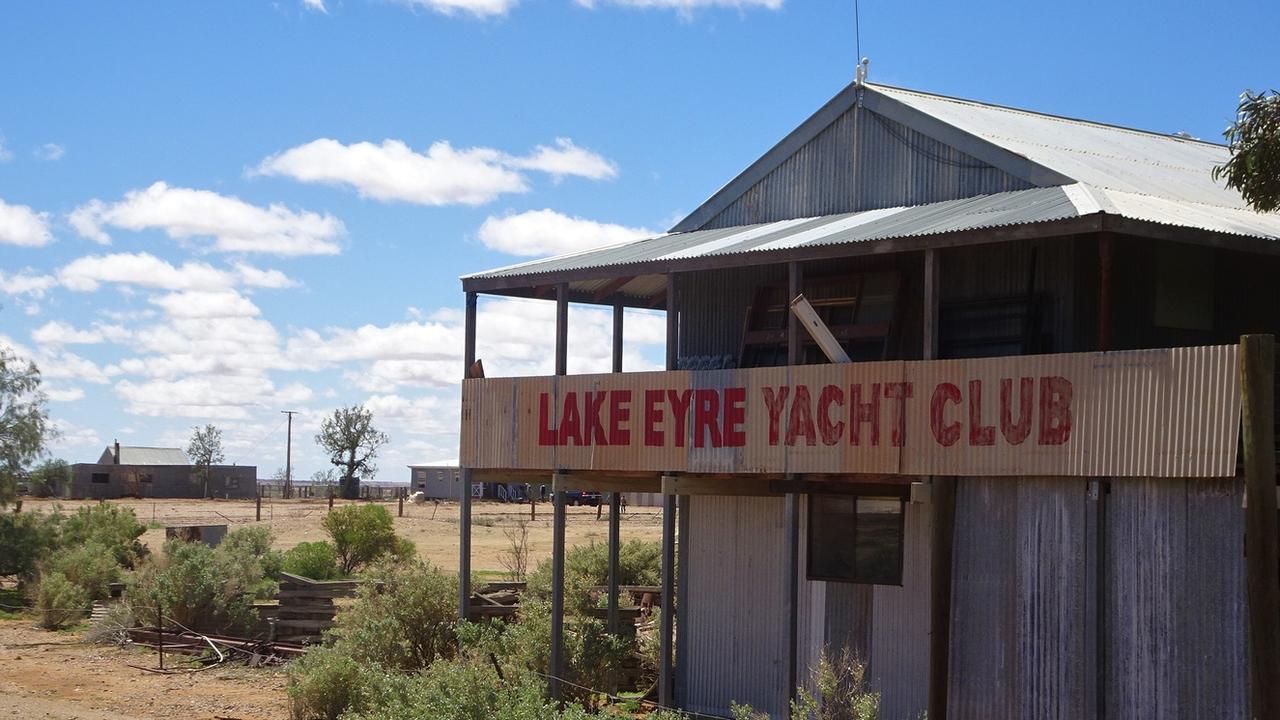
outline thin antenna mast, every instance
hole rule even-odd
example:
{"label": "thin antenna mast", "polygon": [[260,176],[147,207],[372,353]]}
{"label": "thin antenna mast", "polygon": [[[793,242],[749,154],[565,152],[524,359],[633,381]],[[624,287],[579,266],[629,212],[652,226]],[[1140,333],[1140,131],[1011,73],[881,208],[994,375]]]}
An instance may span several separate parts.
{"label": "thin antenna mast", "polygon": [[285,498],[290,498],[292,494],[291,455],[291,438],[292,416],[298,411],[280,411],[288,416],[287,442],[286,457],[286,474],[284,482],[283,494]]}
{"label": "thin antenna mast", "polygon": [[856,54],[855,63],[861,63],[863,58],[860,46],[860,23],[859,0],[854,0],[855,12],[855,44]]}

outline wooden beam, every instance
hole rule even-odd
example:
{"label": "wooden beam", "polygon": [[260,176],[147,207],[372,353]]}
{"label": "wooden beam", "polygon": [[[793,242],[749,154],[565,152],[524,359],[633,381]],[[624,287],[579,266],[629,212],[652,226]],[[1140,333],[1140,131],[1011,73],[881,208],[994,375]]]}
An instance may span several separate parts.
{"label": "wooden beam", "polygon": [[612,350],[612,372],[619,373],[623,371],[624,335],[624,324],[625,310],[619,298],[613,305]]}
{"label": "wooden beam", "polygon": [[593,302],[597,303],[601,303],[634,279],[634,275],[628,275],[611,279],[603,286],[593,294]]}
{"label": "wooden beam", "polygon": [[659,476],[655,475],[644,477],[619,477],[590,473],[555,473],[552,487],[556,491],[584,491],[639,492],[652,493],[661,492],[662,487]]}
{"label": "wooden beam", "polygon": [[[952,477],[932,477],[930,508],[933,514],[930,563],[930,655],[928,701],[928,716],[936,720],[946,720],[949,683],[950,620],[956,480]],[[938,359],[940,352],[939,332],[941,284],[940,278],[941,258],[937,249],[928,247],[924,254],[923,279],[923,317],[922,358],[928,360]]]}
{"label": "wooden beam", "polygon": [[1113,293],[1113,239],[1111,233],[1099,233],[1097,237],[1099,278],[1097,332],[1097,351],[1112,351]]}
{"label": "wooden beam", "polygon": [[568,283],[560,283],[557,288],[555,331],[555,375],[567,375],[567,344],[568,322]]}
{"label": "wooden beam", "polygon": [[[551,641],[549,663],[549,685],[550,695],[553,700],[561,700],[560,678],[564,677],[564,584],[565,562],[566,498],[565,492],[554,493],[553,512],[552,583],[551,592]],[[553,475],[553,487],[556,481]]]}
{"label": "wooden beam", "polygon": [[[470,593],[471,548],[471,472],[465,468],[460,471],[459,510],[459,618],[465,621],[468,616]],[[465,298],[464,325],[464,353],[463,366],[464,378],[468,377],[472,367],[476,362],[476,346],[478,303],[477,292],[467,292]]]}
{"label": "wooden beam", "polygon": [[803,294],[797,294],[791,302],[790,307],[793,315],[797,322],[795,324],[804,328],[832,363],[848,363],[852,360]]}
{"label": "wooden beam", "polygon": [[1275,341],[1272,335],[1245,335],[1240,340],[1241,397],[1245,480],[1245,547],[1250,639],[1248,644],[1251,694],[1251,716],[1255,718],[1280,718],[1280,580],[1277,576],[1280,559],[1277,537],[1277,520],[1274,399]]}
{"label": "wooden beam", "polygon": [[[661,550],[661,575],[663,590],[660,602],[658,696],[659,704],[668,707],[674,706],[674,675],[673,668],[675,635],[675,603],[677,576],[676,557],[677,497],[673,495],[663,495]],[[667,300],[665,366],[668,371],[677,369],[679,357],[679,307],[678,275],[670,272],[667,276],[666,292]]]}
{"label": "wooden beam", "polygon": [[879,495],[899,497],[909,497],[912,482],[843,482],[785,479],[769,481],[768,486],[773,493]]}
{"label": "wooden beam", "polygon": [[780,494],[770,488],[771,479],[749,476],[725,476],[721,478],[712,478],[704,476],[676,475],[666,475],[662,477],[661,492],[668,495],[708,495],[731,496],[772,496]]}

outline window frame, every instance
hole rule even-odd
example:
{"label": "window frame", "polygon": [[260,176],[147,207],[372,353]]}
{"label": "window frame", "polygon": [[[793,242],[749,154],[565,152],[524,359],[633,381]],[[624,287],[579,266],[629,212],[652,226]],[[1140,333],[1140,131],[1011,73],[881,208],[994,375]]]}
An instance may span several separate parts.
{"label": "window frame", "polygon": [[[840,492],[809,493],[807,497],[807,510],[805,540],[805,578],[810,581],[834,582],[858,585],[900,587],[904,585],[906,545],[905,528],[909,488],[891,488],[877,487]],[[879,582],[873,579],[823,575],[814,572],[815,548],[821,546],[815,542],[815,527],[814,517],[818,510],[819,501],[823,498],[852,498],[854,505],[852,516],[853,526],[849,531],[856,545],[857,535],[858,500],[862,498],[880,500],[897,500],[899,508],[897,519],[897,547],[896,582]]]}

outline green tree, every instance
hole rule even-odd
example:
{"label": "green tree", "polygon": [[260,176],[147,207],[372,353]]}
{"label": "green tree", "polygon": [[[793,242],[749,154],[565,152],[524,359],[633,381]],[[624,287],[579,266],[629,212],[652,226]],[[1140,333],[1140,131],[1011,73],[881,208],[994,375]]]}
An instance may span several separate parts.
{"label": "green tree", "polygon": [[342,472],[340,481],[343,498],[359,498],[359,481],[362,476],[373,477],[376,473],[376,466],[372,463],[379,449],[389,441],[388,436],[374,427],[372,413],[361,404],[338,409],[322,422],[320,431],[315,437],[316,442],[330,457],[330,462]]}
{"label": "green tree", "polygon": [[39,371],[33,362],[22,360],[7,347],[0,347],[0,507],[4,507],[15,497],[17,483],[24,476],[26,468],[44,452],[46,441],[54,436],[54,430],[49,421],[46,406],[46,399],[40,388],[41,380]]}
{"label": "green tree", "polygon": [[70,465],[65,459],[51,459],[46,460],[28,473],[27,480],[28,492],[39,497],[48,497],[61,494],[64,488],[69,486],[73,478],[72,470]]}
{"label": "green tree", "polygon": [[14,576],[24,584],[34,579],[40,564],[55,551],[59,543],[59,529],[61,517],[56,514],[28,513],[0,513],[0,569],[0,576]]}
{"label": "green tree", "polygon": [[206,424],[203,428],[195,427],[186,452],[196,469],[196,479],[202,483],[204,497],[209,497],[208,486],[211,465],[222,463],[225,459],[222,444],[222,434],[220,429],[211,424]]}
{"label": "green tree", "polygon": [[325,516],[322,525],[332,538],[339,562],[342,575],[349,575],[355,570],[384,555],[394,553],[397,545],[392,518],[388,511],[380,505],[350,505],[335,509]]}
{"label": "green tree", "polygon": [[1280,95],[1274,91],[1258,93],[1246,90],[1241,96],[1235,121],[1225,130],[1224,135],[1228,141],[1231,157],[1226,163],[1213,169],[1212,173],[1215,180],[1225,178],[1227,186],[1240,191],[1247,203],[1258,212],[1269,212],[1280,209]]}

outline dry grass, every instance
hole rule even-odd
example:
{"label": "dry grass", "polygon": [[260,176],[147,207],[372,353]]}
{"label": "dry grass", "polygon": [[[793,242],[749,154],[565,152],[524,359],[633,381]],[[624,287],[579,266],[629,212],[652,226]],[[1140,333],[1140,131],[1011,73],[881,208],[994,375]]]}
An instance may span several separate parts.
{"label": "dry grass", "polygon": [[[240,525],[255,524],[255,503],[251,500],[120,499],[107,502],[133,509],[140,521],[150,526],[142,541],[155,552],[164,542],[164,525],[195,523]],[[445,570],[456,571],[458,563],[458,503],[445,502],[416,505],[406,501],[403,517],[395,517],[396,532],[413,541],[420,556]],[[502,557],[511,548],[507,533],[518,526],[519,518],[529,518],[529,506],[485,501],[473,504],[472,559],[474,571],[495,577],[506,575]],[[284,551],[302,542],[327,539],[320,522],[327,510],[327,499],[292,500],[263,499],[261,524],[271,527],[275,535],[275,547]],[[607,539],[607,508],[599,521],[594,507],[572,507],[567,509],[566,541],[569,547]],[[622,515],[622,539],[658,540],[661,536],[661,507],[632,507]],[[535,520],[528,522],[529,569],[551,555],[551,505],[539,503]],[[66,512],[98,501],[25,500],[23,512],[52,512],[60,505]],[[381,502],[396,516],[397,502]],[[337,500],[334,507],[347,501]]]}

